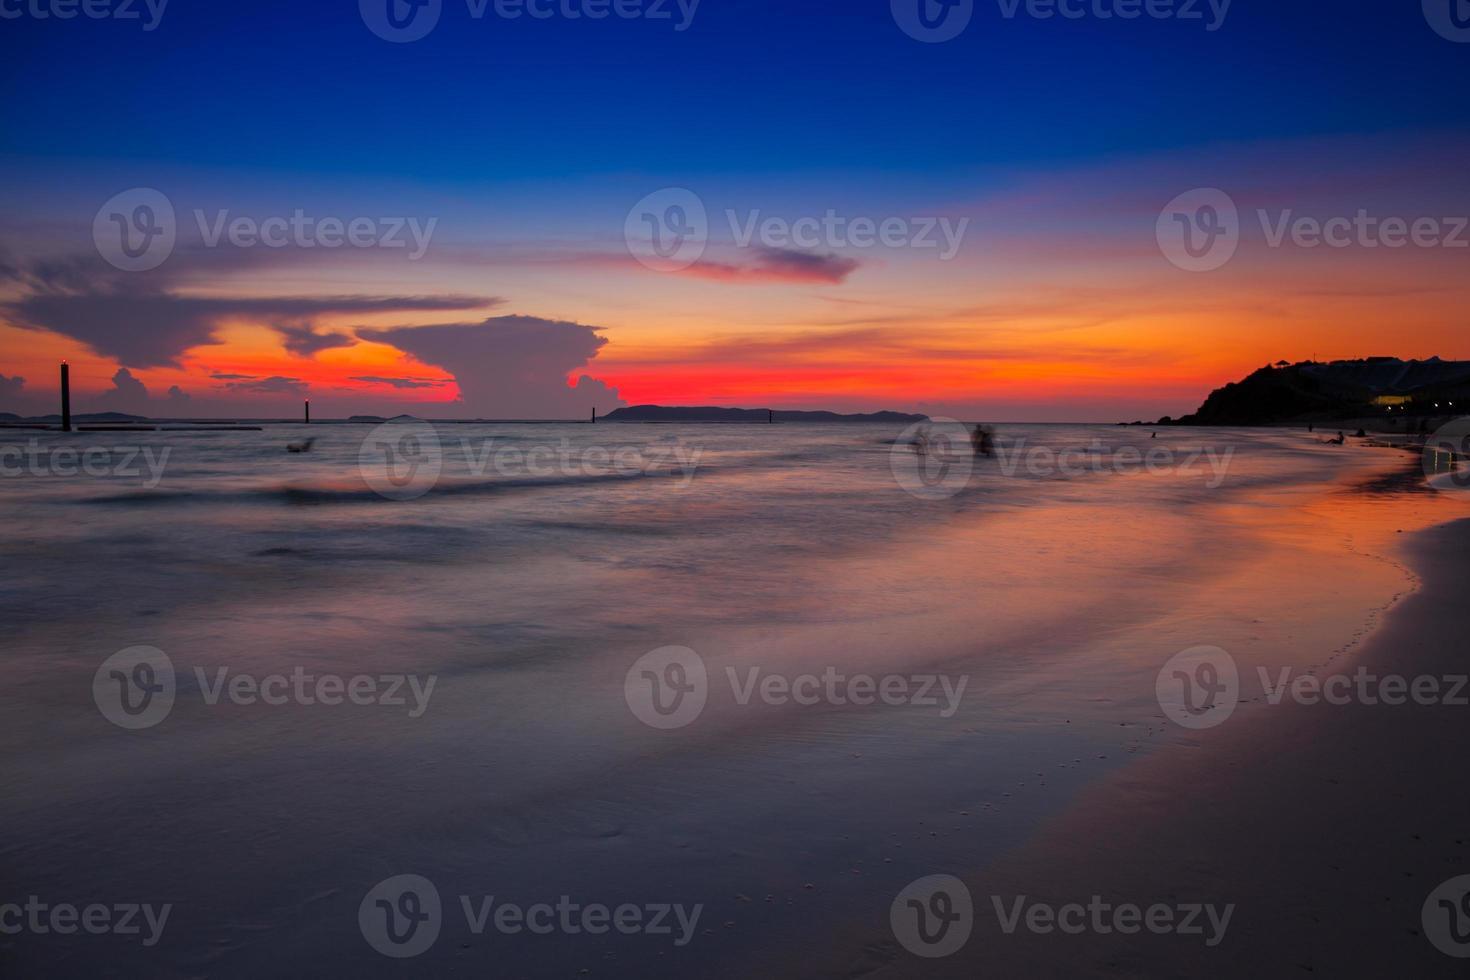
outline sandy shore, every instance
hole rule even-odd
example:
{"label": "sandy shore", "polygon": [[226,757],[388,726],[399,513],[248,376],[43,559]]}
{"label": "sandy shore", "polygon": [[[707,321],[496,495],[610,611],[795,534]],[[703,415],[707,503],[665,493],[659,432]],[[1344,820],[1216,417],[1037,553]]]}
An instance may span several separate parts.
{"label": "sandy shore", "polygon": [[[1196,744],[1160,751],[1087,792],[1024,846],[966,878],[976,908],[974,933],[963,950],[945,959],[920,961],[906,955],[859,972],[880,976],[1111,977],[1466,976],[1470,962],[1440,953],[1421,932],[1421,911],[1431,891],[1448,879],[1470,873],[1470,790],[1464,752],[1470,744],[1470,708],[1463,705],[1305,704],[1288,701],[1253,712],[1248,722],[1202,733]],[[1356,657],[1320,673],[1355,672],[1360,665],[1374,673],[1445,677],[1470,672],[1464,629],[1464,583],[1470,575],[1470,520],[1415,534],[1403,554],[1424,582],[1417,592],[1393,608]],[[991,896],[1003,896],[1008,906],[1021,894],[1030,902],[1087,903],[1094,894],[1114,903],[1209,903],[1236,906],[1222,941],[1208,949],[1198,936],[1032,933],[1023,928],[1007,934],[999,927]]]}

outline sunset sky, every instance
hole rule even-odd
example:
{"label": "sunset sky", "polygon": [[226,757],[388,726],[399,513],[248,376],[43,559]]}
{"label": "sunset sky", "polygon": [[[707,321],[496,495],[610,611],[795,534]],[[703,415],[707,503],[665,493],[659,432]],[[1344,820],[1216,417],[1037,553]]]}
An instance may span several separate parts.
{"label": "sunset sky", "polygon": [[[135,22],[22,18],[0,22],[7,99],[0,146],[0,412],[54,411],[57,361],[70,360],[80,410],[116,409],[160,416],[294,416],[307,396],[320,417],[408,412],[426,417],[572,417],[638,403],[915,411],[973,419],[1115,421],[1191,412],[1211,389],[1270,361],[1381,356],[1470,358],[1470,232],[1455,217],[1470,214],[1469,47],[1432,31],[1419,4],[1233,5],[1217,30],[1182,20],[1009,19],[997,3],[977,3],[969,29],[948,43],[921,43],[899,30],[887,0],[859,0],[831,18],[776,2],[703,0],[683,31],[677,4],[672,19],[473,18],[463,0],[445,0],[440,24],[423,40],[393,44],[370,32],[355,2],[216,4],[173,0],[152,31]],[[1155,233],[1166,204],[1195,188],[1220,188],[1240,209],[1239,251],[1218,270],[1191,273],[1169,261]],[[634,257],[624,231],[641,201],[667,188],[688,189],[706,209],[709,246],[687,268],[658,272]],[[139,187],[159,192],[175,212],[176,245],[157,268],[128,272],[109,263],[93,231],[105,202]],[[222,222],[296,215],[402,230],[407,247],[267,245],[208,239]],[[1448,242],[1314,247],[1269,240],[1281,220],[1351,218],[1364,211],[1374,221],[1434,219]],[[812,246],[738,240],[752,222],[831,216],[917,230],[932,224],[939,248],[824,239]],[[964,229],[949,258],[939,228]],[[417,258],[409,228],[431,229]]]}

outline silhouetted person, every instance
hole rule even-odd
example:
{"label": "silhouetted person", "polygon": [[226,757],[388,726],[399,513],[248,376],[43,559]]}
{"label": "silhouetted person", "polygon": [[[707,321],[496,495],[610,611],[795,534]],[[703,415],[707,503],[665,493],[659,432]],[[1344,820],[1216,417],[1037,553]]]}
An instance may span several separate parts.
{"label": "silhouetted person", "polygon": [[976,455],[989,457],[993,455],[994,448],[993,433],[989,427],[982,425],[977,425],[972,437],[972,444]]}

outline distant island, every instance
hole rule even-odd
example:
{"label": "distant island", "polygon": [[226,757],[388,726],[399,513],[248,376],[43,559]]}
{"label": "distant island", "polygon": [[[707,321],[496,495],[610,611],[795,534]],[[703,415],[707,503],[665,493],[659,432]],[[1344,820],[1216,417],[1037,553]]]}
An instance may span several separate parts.
{"label": "distant island", "polygon": [[[146,417],[117,412],[101,412],[99,413],[82,413],[73,415],[73,422],[122,423],[150,421]],[[60,424],[63,418],[58,414],[24,417],[9,412],[0,412],[0,422],[17,423]]]}
{"label": "distant island", "polygon": [[745,423],[792,422],[823,423],[894,423],[909,424],[928,420],[928,416],[887,411],[862,414],[842,414],[826,411],[806,411],[709,407],[671,407],[651,405],[641,405],[614,410],[600,420],[611,422],[639,422],[672,423],[695,422]]}
{"label": "distant island", "polygon": [[1277,362],[1212,392],[1196,413],[1176,419],[1165,416],[1156,425],[1243,426],[1354,422],[1401,431],[1421,430],[1430,426],[1432,418],[1470,414],[1470,361],[1448,361],[1435,357],[1424,360],[1407,360],[1391,357],[1371,357],[1366,359],[1325,362]]}

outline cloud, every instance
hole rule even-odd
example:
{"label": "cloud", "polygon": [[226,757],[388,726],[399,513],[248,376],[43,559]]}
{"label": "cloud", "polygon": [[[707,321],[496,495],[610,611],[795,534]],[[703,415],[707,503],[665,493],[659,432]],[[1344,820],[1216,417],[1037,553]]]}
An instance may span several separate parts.
{"label": "cloud", "polygon": [[0,398],[9,399],[19,398],[25,385],[25,378],[20,376],[10,377],[0,374]]}
{"label": "cloud", "polygon": [[232,381],[255,380],[257,376],[249,375],[226,373],[214,373],[208,376],[215,380]]}
{"label": "cloud", "polygon": [[179,355],[194,347],[216,343],[215,330],[229,320],[265,321],[283,333],[289,351],[293,344],[307,352],[353,343],[350,338],[316,335],[309,323],[322,315],[483,309],[503,302],[497,297],[456,295],[440,296],[355,296],[201,297],[181,295],[167,287],[169,282],[144,275],[132,276],[98,268],[96,262],[70,259],[35,262],[16,277],[29,291],[21,297],[0,303],[0,313],[22,328],[51,331],[78,340],[99,354],[134,368],[176,366]]}
{"label": "cloud", "polygon": [[290,353],[302,357],[310,357],[322,350],[354,346],[357,342],[355,338],[341,334],[329,333],[317,333],[310,325],[300,326],[275,324],[274,329],[282,336],[284,348]]}
{"label": "cloud", "polygon": [[252,393],[273,394],[306,394],[310,384],[299,379],[279,376],[273,376],[268,378],[230,381],[221,386],[227,390]]}
{"label": "cloud", "polygon": [[185,392],[177,385],[172,385],[167,392],[167,399],[172,404],[180,405],[191,401],[191,396]]}
{"label": "cloud", "polygon": [[812,283],[841,284],[861,265],[858,260],[834,255],[779,248],[761,247],[755,250],[756,256],[754,261],[741,264],[707,261],[697,263],[685,270],[684,274],[724,282],[749,283]]}
{"label": "cloud", "polygon": [[413,378],[400,378],[369,376],[351,377],[349,380],[356,381],[368,384],[389,386],[398,389],[417,389],[441,387],[449,383],[441,380]]}
{"label": "cloud", "polygon": [[[725,262],[708,257],[674,274],[694,277],[727,284],[841,284],[863,264],[859,260],[838,255],[764,246],[733,249],[734,258]],[[643,268],[625,251],[518,251],[512,254],[488,253],[484,259],[476,259],[476,267],[488,265],[549,266],[555,265],[574,266],[588,269],[623,271]],[[458,258],[467,262],[479,253],[465,253]]]}
{"label": "cloud", "polygon": [[135,413],[146,413],[148,406],[148,389],[144,383],[132,375],[131,371],[126,368],[119,368],[112,378],[113,388],[102,393],[96,399],[97,406],[105,410]]}
{"label": "cloud", "polygon": [[195,298],[166,293],[143,293],[124,289],[102,292],[33,294],[0,307],[23,327],[48,330],[79,340],[103,356],[111,357],[128,366],[143,368],[175,365],[179,355],[192,348],[216,342],[213,335],[220,323],[232,319],[268,319],[284,316],[308,317],[326,314],[470,309],[490,305],[484,297],[400,297],[346,296],[303,298]]}
{"label": "cloud", "polygon": [[994,363],[1045,359],[1101,363],[1117,361],[1141,353],[1121,347],[1055,339],[1042,343],[1014,336],[1003,329],[980,329],[970,324],[946,327],[916,320],[901,326],[881,326],[827,330],[808,330],[786,335],[738,334],[713,337],[701,343],[617,362],[618,372],[682,366],[738,366],[739,371],[757,368],[788,369],[858,368],[875,374],[888,367],[906,371],[917,365],[937,364],[986,366]]}
{"label": "cloud", "polygon": [[360,338],[387,344],[454,375],[468,416],[517,419],[530,418],[581,418],[595,406],[604,411],[623,404],[616,390],[582,373],[571,386],[568,378],[593,360],[606,342],[595,326],[516,315],[490,318],[480,323],[460,323],[357,331]]}
{"label": "cloud", "polygon": [[[776,283],[841,284],[863,264],[861,260],[830,254],[767,246],[728,248],[725,254],[737,256],[725,262],[709,258],[675,274],[732,284],[771,284]],[[606,251],[526,245],[511,246],[465,248],[435,247],[436,258],[472,266],[477,269],[493,266],[542,267],[562,266],[603,271],[643,270],[624,249]]]}

